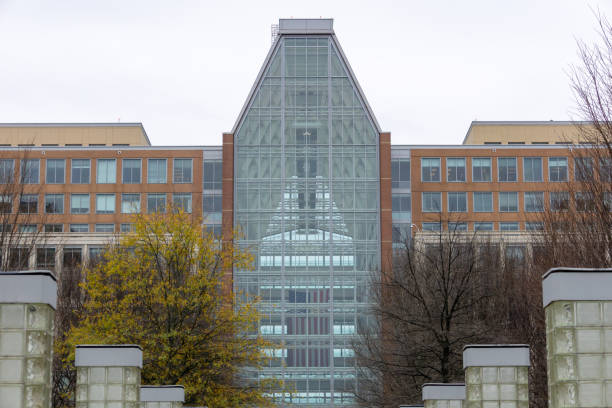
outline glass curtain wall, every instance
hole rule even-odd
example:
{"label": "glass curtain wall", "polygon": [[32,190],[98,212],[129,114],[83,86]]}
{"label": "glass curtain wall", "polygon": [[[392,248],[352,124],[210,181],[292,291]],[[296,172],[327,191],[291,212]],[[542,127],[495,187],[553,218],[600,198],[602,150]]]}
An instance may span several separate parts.
{"label": "glass curtain wall", "polygon": [[367,282],[371,273],[379,268],[380,227],[379,212],[378,135],[331,36],[281,36],[260,83],[236,133],[235,150],[235,224],[243,234],[239,244],[249,249],[257,259],[254,270],[234,270],[235,290],[262,298],[262,317],[258,331],[276,343],[279,348],[268,351],[273,358],[270,366],[259,372],[246,373],[253,379],[269,377],[283,378],[296,392],[284,402],[300,405],[351,405],[356,373],[351,340],[367,323]]}

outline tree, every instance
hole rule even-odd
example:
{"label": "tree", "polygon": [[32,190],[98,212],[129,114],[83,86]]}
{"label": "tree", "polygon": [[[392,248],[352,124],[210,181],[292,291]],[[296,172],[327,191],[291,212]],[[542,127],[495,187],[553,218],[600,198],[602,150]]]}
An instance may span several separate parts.
{"label": "tree", "polygon": [[232,267],[250,268],[252,256],[228,244],[221,245],[212,234],[204,232],[199,222],[179,210],[163,214],[137,215],[135,221],[135,231],[120,238],[118,243],[109,246],[101,261],[86,270],[82,287],[85,298],[78,322],[71,330],[64,344],[71,351],[77,343],[104,344],[122,343],[139,344],[143,349],[142,384],[181,384],[185,386],[186,402],[206,405],[210,407],[263,406],[272,405],[265,391],[269,383],[255,384],[239,380],[239,374],[244,367],[258,367],[267,360],[263,350],[272,347],[253,331],[258,318],[255,301],[243,303],[222,295],[228,272]]}

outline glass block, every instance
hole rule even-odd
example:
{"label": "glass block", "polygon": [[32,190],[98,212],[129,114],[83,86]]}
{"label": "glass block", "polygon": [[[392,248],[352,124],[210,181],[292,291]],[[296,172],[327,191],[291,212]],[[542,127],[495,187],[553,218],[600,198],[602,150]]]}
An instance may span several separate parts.
{"label": "glass block", "polygon": [[436,403],[436,408],[448,408],[448,401],[444,400],[437,400]]}
{"label": "glass block", "polygon": [[499,402],[497,401],[483,401],[482,406],[484,408],[499,408]]}
{"label": "glass block", "polygon": [[482,370],[482,383],[497,383],[497,367],[483,367]]}
{"label": "glass block", "polygon": [[47,375],[49,372],[49,366],[47,363],[48,359],[40,357],[42,358],[28,358],[26,361],[26,383],[33,384],[46,384],[48,380]]}
{"label": "glass block", "polygon": [[89,370],[89,384],[104,384],[106,381],[105,372],[106,374],[106,369],[103,367],[91,367]]}
{"label": "glass block", "polygon": [[583,382],[578,384],[579,398],[579,404],[583,406],[601,406],[603,402],[602,384],[598,382],[591,382],[587,383]]}
{"label": "glass block", "polygon": [[88,407],[89,408],[106,408],[106,403],[104,402],[89,402]]}
{"label": "glass block", "polygon": [[110,383],[122,383],[123,381],[123,368],[121,367],[109,367],[107,370],[107,382]]}
{"label": "glass block", "polygon": [[466,400],[467,404],[466,408],[481,408],[481,402],[479,401],[470,401]]}
{"label": "glass block", "polygon": [[0,382],[22,382],[23,364],[23,359],[19,358],[8,359],[4,358],[0,358]]}
{"label": "glass block", "polygon": [[101,384],[96,384],[94,385],[89,385],[88,392],[88,397],[90,401],[104,401],[105,399],[105,386]]}
{"label": "glass block", "polygon": [[88,403],[84,402],[77,402],[76,404],[76,408],[88,408]]}
{"label": "glass block", "polygon": [[30,329],[39,329],[46,330],[50,329],[50,322],[53,317],[53,312],[46,306],[42,306],[28,305],[27,310],[27,323],[28,323],[27,327]]}
{"label": "glass block", "polygon": [[125,408],[140,408],[140,403],[138,402],[125,402],[124,405]]}
{"label": "glass block", "polygon": [[499,392],[498,385],[496,384],[483,384],[482,387],[482,399],[485,400],[499,400]]}
{"label": "glass block", "polygon": [[568,380],[572,380],[576,379],[576,369],[575,356],[559,356],[554,358],[555,363],[554,365],[556,373],[555,379],[558,381]]}
{"label": "glass block", "polygon": [[500,400],[516,400],[518,399],[517,390],[517,386],[514,384],[502,384],[498,387],[500,387]]}
{"label": "glass block", "polygon": [[139,369],[134,367],[127,367],[129,368],[124,368],[125,379],[125,383],[128,384],[139,384],[140,382],[139,373]]}
{"label": "glass block", "polygon": [[527,401],[519,401],[518,404],[518,408],[529,408],[529,402]]}
{"label": "glass block", "polygon": [[602,368],[604,360],[602,355],[577,355],[578,367],[578,374],[580,379],[602,379]]}
{"label": "glass block", "polygon": [[24,334],[22,331],[12,332],[2,331],[4,332],[0,332],[0,355],[7,356],[20,356],[24,354]]}
{"label": "glass block", "polygon": [[499,370],[499,382],[502,383],[512,383],[516,382],[516,378],[515,375],[516,371],[515,367],[500,367]]}
{"label": "glass block", "polygon": [[77,401],[84,401],[88,400],[88,395],[87,390],[88,386],[83,384],[79,382],[79,385],[77,385],[76,394]]}
{"label": "glass block", "polygon": [[117,402],[107,402],[106,404],[106,408],[124,408],[123,406],[123,402],[119,401]]}
{"label": "glass block", "polygon": [[601,336],[601,330],[597,329],[576,329],[576,348],[578,353],[588,353],[599,352],[603,351],[602,349]]}
{"label": "glass block", "polygon": [[9,328],[24,328],[25,320],[25,305],[21,304],[2,304],[0,307],[0,329]]}
{"label": "glass block", "polygon": [[574,330],[570,329],[561,329],[554,331],[554,349],[555,353],[565,354],[569,353],[573,353],[575,350]]}
{"label": "glass block", "polygon": [[138,401],[139,399],[139,386],[135,385],[126,385],[125,388],[125,400],[128,401]]}
{"label": "glass block", "polygon": [[87,374],[88,372],[88,368],[86,367],[78,367],[77,370],[77,383],[82,384],[84,384],[88,382],[88,378]]}
{"label": "glass block", "polygon": [[527,384],[528,382],[528,367],[517,367],[517,383],[520,384]]}
{"label": "glass block", "polygon": [[574,304],[571,302],[556,302],[553,306],[554,325],[555,327],[574,326]]}
{"label": "glass block", "polygon": [[467,386],[466,387],[466,395],[468,400],[473,401],[480,400],[482,399],[481,386],[479,385],[469,385]]}
{"label": "glass block", "polygon": [[604,385],[604,393],[606,400],[607,405],[611,405],[612,403],[612,382],[606,382]]}
{"label": "glass block", "polygon": [[23,386],[19,385],[0,385],[0,400],[6,407],[17,408],[23,408],[22,400],[23,390]]}
{"label": "glass block", "polygon": [[576,323],[578,326],[585,325],[598,325],[601,323],[600,312],[600,306],[599,302],[576,302]]}
{"label": "glass block", "polygon": [[107,394],[106,398],[110,401],[115,400],[122,400],[123,398],[123,385],[117,384],[113,385],[108,385],[107,388]]}
{"label": "glass block", "polygon": [[33,355],[50,354],[50,340],[49,336],[46,332],[40,331],[28,331],[27,336],[27,351],[29,355]]}
{"label": "glass block", "polygon": [[45,402],[45,396],[46,394],[44,385],[36,385],[34,386],[26,386],[25,392],[26,408],[47,408]]}
{"label": "glass block", "polygon": [[500,404],[500,408],[518,408],[518,403],[515,401],[502,401]]}
{"label": "glass block", "polygon": [[480,367],[468,367],[466,370],[466,384],[479,384],[481,381],[480,371]]}
{"label": "glass block", "polygon": [[605,329],[603,330],[604,340],[604,351],[607,353],[612,353],[612,329]]}
{"label": "glass block", "polygon": [[[161,402],[159,406],[159,408],[172,408],[172,403],[168,402]],[[451,408],[452,401],[449,401],[448,408]]]}
{"label": "glass block", "polygon": [[147,402],[147,407],[145,408],[160,408],[160,403],[158,402]]}
{"label": "glass block", "polygon": [[517,397],[519,401],[528,401],[529,397],[528,385],[524,385],[520,384],[522,385],[517,385]]}
{"label": "glass block", "polygon": [[575,383],[559,383],[555,388],[552,397],[556,398],[556,407],[571,407],[576,405],[577,401],[577,392]]}
{"label": "glass block", "polygon": [[612,302],[607,301],[609,302],[602,302],[603,304],[603,321],[606,326],[612,326]]}

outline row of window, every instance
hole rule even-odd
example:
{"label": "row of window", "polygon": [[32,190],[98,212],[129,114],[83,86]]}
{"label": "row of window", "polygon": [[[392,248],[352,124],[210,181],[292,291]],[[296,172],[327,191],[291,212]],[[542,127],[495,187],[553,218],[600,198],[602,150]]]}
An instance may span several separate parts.
{"label": "row of window", "polygon": [[[490,222],[473,222],[473,227],[474,231],[494,231],[496,223]],[[499,222],[499,231],[520,231],[520,222]],[[468,231],[468,222],[448,222],[447,227],[449,231]],[[441,231],[443,225],[439,222],[422,222],[422,231]],[[525,222],[525,230],[530,231],[534,231],[543,230],[543,223],[539,222]]]}
{"label": "row of window", "polygon": [[[96,184],[113,184],[117,182],[117,159],[96,159]],[[91,159],[71,159],[70,183],[74,184],[89,184],[91,180]],[[122,170],[121,179],[123,184],[140,184],[142,180],[142,159],[122,159]],[[147,159],[147,184],[167,184],[167,159]],[[66,159],[46,159],[46,184],[64,184],[66,180]],[[172,183],[193,183],[193,159],[183,158],[174,158]],[[40,159],[23,159],[21,163],[21,172],[20,181],[24,184],[40,184]],[[15,172],[15,159],[0,159],[0,182],[7,183],[13,180]],[[216,183],[216,175],[220,180],[220,175],[215,173],[220,164],[211,163],[211,175],[205,175],[205,182]]]}
{"label": "row of window", "polygon": [[[493,197],[494,192],[472,192],[472,212],[494,212]],[[524,212],[543,212],[545,208],[545,192],[539,191],[524,192]],[[468,192],[447,192],[447,212],[468,212]],[[498,192],[498,212],[519,212],[519,192]],[[422,212],[442,212],[442,192],[422,192]],[[550,210],[559,211],[568,210],[570,203],[570,192],[549,192]],[[577,211],[589,211],[593,209],[595,201],[591,192],[576,192],[573,196]],[[394,194],[393,201],[393,211],[410,211],[409,194],[403,201],[401,195]],[[612,193],[605,192],[603,199],[608,209],[612,209]],[[400,205],[404,203],[400,209],[395,207],[396,202]]]}
{"label": "row of window", "polygon": [[[472,173],[472,182],[492,182],[492,157],[471,157]],[[498,182],[518,182],[517,157],[512,157],[497,157]],[[543,157],[523,157],[523,182],[543,182]],[[568,181],[568,157],[548,157],[548,179],[552,182],[563,182]],[[441,158],[421,158],[421,181],[426,182],[441,182]],[[446,182],[466,182],[466,158],[448,157],[446,161],[447,174]],[[594,178],[594,168],[593,157],[575,158],[575,181],[586,181]],[[601,180],[612,181],[612,158],[602,158],[599,164],[599,173]],[[401,188],[407,176],[409,181],[409,170],[402,170],[401,160],[397,165],[397,171],[391,174],[404,179],[392,180],[392,187]]]}
{"label": "row of window", "polygon": [[[96,223],[91,230],[94,232],[105,233],[116,233],[115,224],[111,223]],[[90,225],[85,223],[73,223],[68,225],[68,232],[80,233],[85,232],[90,232]],[[44,224],[42,227],[42,232],[47,233],[60,233],[64,232],[64,224]],[[19,233],[34,233],[38,232],[38,224],[21,224],[18,228]],[[221,232],[221,224],[205,224],[205,228],[211,231],[216,236],[220,236]],[[119,230],[122,233],[132,232],[135,224],[129,223],[121,223]]]}

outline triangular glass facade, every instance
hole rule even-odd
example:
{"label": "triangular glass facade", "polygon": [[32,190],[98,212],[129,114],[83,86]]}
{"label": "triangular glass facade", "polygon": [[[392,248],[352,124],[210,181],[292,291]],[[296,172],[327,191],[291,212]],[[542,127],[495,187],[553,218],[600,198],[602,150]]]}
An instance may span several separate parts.
{"label": "triangular glass facade", "polygon": [[244,234],[238,245],[247,247],[255,254],[255,270],[236,270],[233,277],[236,290],[261,297],[263,317],[258,331],[276,342],[280,349],[269,351],[274,358],[269,367],[251,376],[283,378],[296,392],[284,402],[299,405],[354,405],[351,389],[355,386],[357,373],[351,346],[352,339],[367,322],[367,283],[372,272],[379,269],[380,243],[378,135],[363,101],[331,35],[293,36],[282,35],[278,39],[271,57],[247,108],[239,122],[235,136],[235,224]]}

